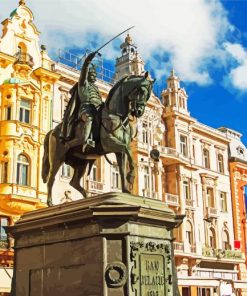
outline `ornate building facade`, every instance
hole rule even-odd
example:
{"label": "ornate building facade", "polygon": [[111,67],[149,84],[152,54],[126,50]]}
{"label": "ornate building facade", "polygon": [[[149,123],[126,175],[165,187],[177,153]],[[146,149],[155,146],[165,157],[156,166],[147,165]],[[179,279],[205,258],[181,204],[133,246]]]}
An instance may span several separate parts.
{"label": "ornate building facade", "polygon": [[[7,239],[4,226],[13,224],[24,212],[38,209],[46,205],[41,202],[46,200],[46,188],[42,182],[40,174],[42,160],[44,135],[51,129],[51,111],[53,91],[53,85],[60,76],[51,71],[51,61],[46,53],[45,48],[39,49],[39,33],[33,22],[33,14],[23,1],[20,1],[18,8],[12,12],[8,18],[2,22],[3,27],[2,36],[0,40],[0,177],[1,181],[0,188],[0,217],[1,221],[0,270],[1,286],[0,293],[9,292],[9,283],[12,272],[13,256],[12,242]],[[2,284],[2,279],[6,280]]]}
{"label": "ornate building facade", "polygon": [[[224,290],[229,292],[232,287],[238,288],[239,280],[244,279],[246,237],[242,235],[243,228],[239,229],[239,224],[245,216],[244,205],[239,203],[243,183],[237,181],[236,170],[242,170],[240,180],[245,180],[244,164],[231,158],[230,171],[228,165],[228,148],[233,139],[223,130],[217,130],[202,124],[190,115],[187,104],[188,96],[185,89],[181,88],[179,79],[172,70],[167,80],[167,86],[162,93],[162,101],[152,94],[142,118],[132,124],[136,134],[132,146],[136,169],[136,178],[133,188],[133,194],[161,200],[179,214],[185,214],[184,223],[174,233],[175,241],[174,245],[179,284],[182,295],[211,295],[215,289],[220,293]],[[10,278],[13,259],[13,252],[4,230],[5,225],[12,224],[25,212],[43,207],[46,199],[46,186],[41,179],[41,168],[43,152],[43,143],[45,134],[62,120],[64,111],[70,98],[69,91],[78,80],[80,72],[62,63],[55,62],[50,59],[44,46],[39,49],[39,33],[33,22],[33,14],[22,0],[19,5],[3,23],[3,32],[0,42],[0,164],[0,211],[1,223],[0,268],[0,293],[8,293],[10,288],[4,286],[1,277]],[[112,191],[121,191],[120,178],[114,155],[110,155],[111,165],[103,157],[97,160],[89,176],[82,179],[83,186],[92,195]],[[145,65],[132,38],[128,34],[121,46],[121,55],[116,59],[115,80],[129,74],[142,74]],[[55,204],[80,199],[81,195],[69,185],[74,171],[67,165],[63,165],[57,175],[53,190],[53,199]],[[113,84],[99,78],[96,82],[104,101]],[[154,161],[149,155],[153,149],[159,150],[159,161]],[[237,249],[234,242],[241,241],[241,249]],[[231,187],[236,193],[232,203]],[[232,216],[232,210],[243,215]],[[230,175],[233,180],[230,187]]]}

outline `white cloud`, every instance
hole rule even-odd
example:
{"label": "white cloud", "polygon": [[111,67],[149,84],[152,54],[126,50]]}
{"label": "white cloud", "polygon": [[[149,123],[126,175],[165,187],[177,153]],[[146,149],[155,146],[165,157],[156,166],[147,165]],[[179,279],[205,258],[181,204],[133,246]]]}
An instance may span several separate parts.
{"label": "white cloud", "polygon": [[243,92],[247,91],[247,78],[246,80],[247,74],[247,50],[240,44],[235,44],[227,42],[223,45],[230,56],[230,58],[232,58],[236,61],[236,65],[231,69],[229,73],[225,78],[225,86],[228,87],[232,87],[237,90],[241,92]]}
{"label": "white cloud", "polygon": [[[93,38],[92,34],[100,36],[96,46],[98,46],[116,34],[133,25],[136,26],[130,33],[137,44],[142,57],[145,61],[149,61],[155,65],[155,54],[161,56],[168,54],[168,60],[159,62],[156,75],[160,76],[161,69],[166,74],[171,70],[166,68],[173,66],[184,81],[195,82],[202,85],[210,84],[212,80],[208,72],[213,59],[219,54],[226,32],[233,27],[228,22],[225,11],[219,1],[195,0],[126,0],[122,1],[106,0],[69,0],[50,0],[34,1],[26,0],[27,4],[35,14],[35,24],[42,33],[41,38],[50,50],[61,48],[77,46],[81,48],[91,46],[91,50],[96,48],[92,44]],[[1,0],[0,16],[3,20],[17,4],[18,0]],[[111,46],[107,46],[102,52],[105,57],[113,59],[120,54]]]}

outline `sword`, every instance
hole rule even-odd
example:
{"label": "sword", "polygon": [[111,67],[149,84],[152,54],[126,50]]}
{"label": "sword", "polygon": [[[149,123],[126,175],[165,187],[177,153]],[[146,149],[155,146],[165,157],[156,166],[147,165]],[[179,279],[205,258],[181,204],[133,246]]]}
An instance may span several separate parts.
{"label": "sword", "polygon": [[[127,29],[123,31],[114,37],[99,48],[94,52],[96,53],[100,56],[102,55],[100,54],[99,51],[100,50],[103,48],[115,39],[127,31],[135,27],[133,26],[132,26]],[[76,66],[80,63],[83,57],[76,63]]]}
{"label": "sword", "polygon": [[121,35],[127,31],[135,27],[134,26],[130,27],[117,35],[103,45],[94,52],[99,54],[99,51],[108,44]]}

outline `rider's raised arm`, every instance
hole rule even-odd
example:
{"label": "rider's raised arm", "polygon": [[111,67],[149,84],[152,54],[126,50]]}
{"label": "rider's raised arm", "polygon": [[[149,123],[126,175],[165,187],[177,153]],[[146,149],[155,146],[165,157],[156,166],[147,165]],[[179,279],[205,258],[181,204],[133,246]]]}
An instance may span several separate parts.
{"label": "rider's raised arm", "polygon": [[89,66],[94,57],[95,57],[96,53],[97,52],[93,52],[89,54],[86,58],[84,62],[82,67],[80,76],[79,81],[79,86],[82,86],[85,82],[87,79],[88,74],[89,70]]}

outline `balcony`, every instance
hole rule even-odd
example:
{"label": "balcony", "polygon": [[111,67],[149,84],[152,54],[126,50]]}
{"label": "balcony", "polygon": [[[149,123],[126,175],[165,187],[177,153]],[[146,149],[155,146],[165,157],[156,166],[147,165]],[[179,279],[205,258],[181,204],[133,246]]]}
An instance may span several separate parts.
{"label": "balcony", "polygon": [[165,202],[169,205],[175,206],[179,206],[179,196],[177,195],[172,194],[168,193],[166,193],[165,196]]}
{"label": "balcony", "polygon": [[88,186],[88,191],[92,193],[92,194],[103,193],[104,188],[104,184],[101,182],[96,181],[92,180],[88,180],[87,183],[88,181],[87,188]]}
{"label": "balcony", "polygon": [[180,253],[184,252],[184,243],[182,242],[174,242],[173,245],[174,246],[174,250],[176,253]]}
{"label": "balcony", "polygon": [[193,208],[194,206],[194,200],[190,199],[185,199],[185,204],[187,208]]}
{"label": "balcony", "polygon": [[153,148],[156,149],[160,152],[160,157],[164,165],[171,165],[179,163],[184,164],[188,163],[189,159],[185,157],[179,152],[175,149],[170,147],[166,147],[157,145]]}
{"label": "balcony", "polygon": [[158,199],[158,192],[151,191],[147,189],[143,189],[142,192],[142,196],[145,197],[151,198]]}
{"label": "balcony", "polygon": [[30,66],[32,69],[34,65],[33,57],[30,54],[26,53],[19,52],[15,54],[16,59],[15,64],[21,64]]}
{"label": "balcony", "polygon": [[206,210],[207,219],[208,218],[217,218],[218,216],[218,210],[215,208],[211,207],[207,207]]}
{"label": "balcony", "polygon": [[242,255],[241,251],[237,250],[229,250],[215,249],[208,247],[203,247],[202,251],[202,255],[206,257],[215,257],[219,259],[242,259]]}

